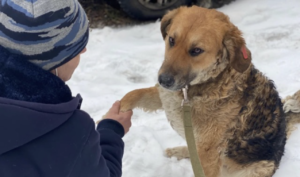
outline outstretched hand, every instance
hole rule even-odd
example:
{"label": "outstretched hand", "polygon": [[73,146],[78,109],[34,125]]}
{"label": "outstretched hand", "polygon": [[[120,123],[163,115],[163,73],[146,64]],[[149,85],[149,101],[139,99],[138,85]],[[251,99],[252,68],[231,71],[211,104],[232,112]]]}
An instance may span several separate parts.
{"label": "outstretched hand", "polygon": [[120,101],[116,101],[112,106],[103,119],[112,119],[119,122],[124,128],[125,131],[125,135],[128,132],[131,126],[131,119],[133,112],[132,110],[127,111],[125,112],[121,112],[120,109],[121,104]]}

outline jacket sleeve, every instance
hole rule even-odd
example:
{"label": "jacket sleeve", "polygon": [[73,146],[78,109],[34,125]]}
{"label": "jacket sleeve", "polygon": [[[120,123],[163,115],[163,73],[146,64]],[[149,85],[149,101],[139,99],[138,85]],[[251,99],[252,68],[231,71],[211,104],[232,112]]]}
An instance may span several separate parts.
{"label": "jacket sleeve", "polygon": [[102,120],[98,125],[96,131],[94,126],[94,124],[87,141],[82,151],[80,156],[78,157],[77,162],[73,169],[71,176],[99,177],[122,177],[122,160],[124,149],[124,143],[122,139],[124,135],[124,131],[123,126],[119,123],[113,120]]}
{"label": "jacket sleeve", "polygon": [[109,119],[105,119],[100,122],[97,127],[97,131],[99,132],[100,136],[100,145],[102,149],[102,155],[103,157],[106,161],[107,167],[108,167],[110,171],[111,177],[118,177],[122,175],[122,159],[124,151],[124,144],[121,138],[124,136],[124,129],[122,125],[118,122],[114,120]]}

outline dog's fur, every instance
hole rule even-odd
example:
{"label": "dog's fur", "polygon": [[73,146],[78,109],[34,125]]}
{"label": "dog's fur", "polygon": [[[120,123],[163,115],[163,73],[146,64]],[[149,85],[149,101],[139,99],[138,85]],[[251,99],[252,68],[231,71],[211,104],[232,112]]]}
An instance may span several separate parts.
{"label": "dog's fur", "polygon": [[300,90],[293,95],[292,96],[288,96],[282,101],[284,104],[283,108],[286,115],[287,125],[287,135],[289,136],[291,133],[295,128],[294,124],[300,123]]}
{"label": "dog's fur", "polygon": [[[158,109],[164,109],[172,127],[185,139],[184,128],[181,113],[181,102],[183,97],[180,91],[185,85],[189,85],[188,95],[192,106],[192,118],[197,149],[206,177],[271,177],[279,165],[283,153],[286,140],[286,120],[281,101],[273,83],[254,67],[251,61],[251,53],[247,48],[238,28],[232,24],[227,16],[220,12],[194,6],[189,8],[183,7],[172,11],[163,17],[161,24],[161,32],[166,44],[165,59],[159,71],[160,84],[150,88],[134,90],[125,95],[121,102],[121,110],[124,111],[138,107],[148,111],[154,111]],[[189,157],[188,147],[177,147],[166,150],[167,156],[175,156],[179,159]],[[196,48],[202,49],[199,55],[191,56],[191,51]],[[174,83],[164,83],[173,79]],[[285,110],[292,110],[291,106]],[[169,79],[160,79],[167,76]],[[247,54],[241,52],[245,49]],[[290,99],[285,103],[291,103]],[[170,41],[170,37],[174,39]]]}

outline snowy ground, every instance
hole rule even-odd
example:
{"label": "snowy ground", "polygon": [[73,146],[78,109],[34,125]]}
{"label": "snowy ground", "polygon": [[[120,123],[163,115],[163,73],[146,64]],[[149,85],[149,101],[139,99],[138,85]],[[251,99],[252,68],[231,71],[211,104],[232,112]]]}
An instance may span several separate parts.
{"label": "snowy ground", "polygon": [[[157,22],[151,24],[118,29],[107,28],[92,31],[87,53],[83,55],[81,63],[74,76],[69,83],[74,94],[81,93],[84,99],[82,108],[89,113],[95,120],[99,120],[103,114],[107,111],[115,100],[121,99],[123,95],[132,90],[152,86],[156,83],[157,73],[163,59],[164,51],[164,44],[159,29],[161,25]],[[282,98],[300,89],[300,0],[237,0],[229,5],[224,7],[219,10],[229,15],[233,23],[243,31],[248,47],[252,52],[254,65],[275,82]],[[193,177],[192,170],[188,159],[177,161],[174,157],[170,159],[164,156],[163,152],[166,148],[186,144],[183,140],[172,130],[163,112],[151,113],[145,113],[140,110],[134,110],[133,125],[130,132],[124,138],[126,146],[123,161],[123,177]],[[275,177],[300,177],[300,124],[287,142],[285,155]]]}

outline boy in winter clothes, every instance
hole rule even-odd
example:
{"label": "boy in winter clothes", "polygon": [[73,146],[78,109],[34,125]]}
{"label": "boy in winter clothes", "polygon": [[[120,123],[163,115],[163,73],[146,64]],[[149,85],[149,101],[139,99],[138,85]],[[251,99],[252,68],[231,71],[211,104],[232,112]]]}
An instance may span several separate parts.
{"label": "boy in winter clothes", "polygon": [[88,21],[85,13],[77,0],[0,0],[0,177],[7,177],[119,177],[122,173],[121,169],[124,144],[121,139],[131,126],[132,111],[120,112],[120,103],[116,102],[107,113],[107,118],[100,122],[95,131],[95,124],[88,114],[80,109],[82,99],[79,94],[73,98],[69,88],[64,82],[70,79],[79,62],[81,54],[85,52],[88,39]]}

